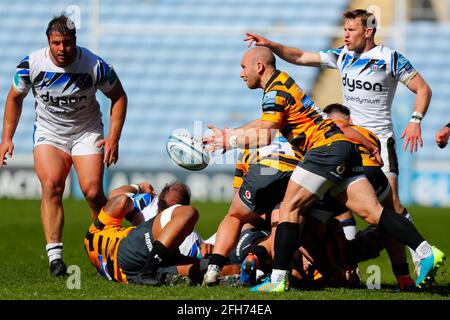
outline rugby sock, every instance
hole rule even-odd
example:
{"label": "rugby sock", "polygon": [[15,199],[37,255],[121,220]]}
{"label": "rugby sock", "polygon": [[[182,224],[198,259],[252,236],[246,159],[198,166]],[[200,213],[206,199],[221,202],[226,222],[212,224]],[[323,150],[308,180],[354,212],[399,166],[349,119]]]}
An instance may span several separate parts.
{"label": "rugby sock", "polygon": [[284,279],[286,278],[288,274],[288,270],[284,270],[274,269],[272,271],[271,278],[271,282],[274,283],[279,283]]}
{"label": "rugby sock", "polygon": [[413,249],[417,252],[419,245],[425,241],[425,240],[410,221],[401,215],[394,212],[388,209],[384,208],[381,215],[378,226],[380,230],[385,233],[389,236],[408,246]]}
{"label": "rugby sock", "polygon": [[49,265],[52,261],[59,259],[62,259],[63,247],[63,243],[50,243],[46,245],[46,249],[49,261]]}
{"label": "rugby sock", "polygon": [[340,223],[343,229],[345,236],[347,240],[351,240],[355,239],[356,233],[357,233],[356,222],[354,218],[352,217],[353,218],[343,220],[339,220]]}
{"label": "rugby sock", "polygon": [[226,264],[227,260],[227,258],[222,255],[213,253],[210,257],[209,260],[209,265],[215,265],[219,267],[219,269],[223,269],[221,268]]}
{"label": "rugby sock", "polygon": [[394,263],[393,265],[392,263],[392,268],[393,272],[396,277],[401,276],[409,276],[409,270],[408,263]]}
{"label": "rugby sock", "polygon": [[274,245],[274,249],[275,257],[273,265],[273,269],[284,270],[289,270],[291,265],[291,261],[294,253],[299,246],[299,223],[283,222],[277,226],[275,236]]}
{"label": "rugby sock", "polygon": [[[420,257],[418,256],[414,250],[408,247],[409,251],[410,251],[411,257],[413,261],[414,265],[418,265],[420,261]],[[406,218],[412,223],[413,223],[412,217],[411,216],[405,207],[403,211],[401,214]]]}
{"label": "rugby sock", "polygon": [[268,259],[269,258],[269,254],[266,248],[260,245],[257,245],[257,246],[250,249],[249,252],[250,253],[254,254],[258,259],[258,261],[264,261]]}
{"label": "rugby sock", "polygon": [[140,272],[143,274],[155,274],[162,263],[166,261],[169,257],[170,256],[170,252],[162,243],[157,240],[153,242],[152,243],[152,249],[146,262]]}

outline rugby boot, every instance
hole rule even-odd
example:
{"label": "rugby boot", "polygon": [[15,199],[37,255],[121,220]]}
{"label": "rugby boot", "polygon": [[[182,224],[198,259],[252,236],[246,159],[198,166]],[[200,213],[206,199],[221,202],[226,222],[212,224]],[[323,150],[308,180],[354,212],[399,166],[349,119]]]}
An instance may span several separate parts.
{"label": "rugby boot", "polygon": [[67,268],[65,264],[62,260],[63,259],[54,259],[50,264],[50,273],[52,276],[59,277],[63,277],[68,275],[67,272]]}
{"label": "rugby boot", "polygon": [[158,286],[162,285],[161,279],[159,278],[157,273],[138,273],[136,277],[136,278],[131,281],[130,282],[134,284],[148,286]]}
{"label": "rugby boot", "polygon": [[256,283],[256,272],[259,265],[258,259],[256,255],[249,253],[242,263],[241,267],[240,278],[240,283],[245,286],[254,286]]}
{"label": "rugby boot", "polygon": [[207,271],[204,276],[202,284],[204,286],[210,286],[217,285],[219,282],[220,271],[220,267],[214,264],[210,264],[212,265],[208,265],[208,267]]}
{"label": "rugby boot", "polygon": [[417,290],[414,280],[408,275],[402,275],[396,277],[397,283],[398,291],[403,292],[412,292]]}
{"label": "rugby boot", "polygon": [[255,286],[250,289],[251,292],[284,292],[288,291],[289,287],[287,276],[283,278],[280,282],[276,283],[272,283],[270,277],[271,276],[267,277],[265,281],[259,285]]}
{"label": "rugby boot", "polygon": [[432,254],[429,256],[420,260],[419,265],[419,273],[418,277],[416,281],[416,286],[419,288],[423,288],[431,284],[438,269],[442,265],[446,259],[445,254],[440,250],[434,246],[432,246]]}

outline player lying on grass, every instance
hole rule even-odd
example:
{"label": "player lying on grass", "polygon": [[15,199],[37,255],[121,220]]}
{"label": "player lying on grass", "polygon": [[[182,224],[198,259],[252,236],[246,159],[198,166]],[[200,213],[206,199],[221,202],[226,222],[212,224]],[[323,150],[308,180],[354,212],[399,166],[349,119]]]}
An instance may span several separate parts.
{"label": "player lying on grass", "polygon": [[[157,214],[149,220],[141,223],[136,227],[125,228],[121,224],[124,217],[134,220],[133,215],[136,211],[132,198],[133,194],[138,193],[145,184],[139,184],[138,188],[130,187],[132,194],[117,194],[110,198],[98,217],[90,227],[85,238],[85,248],[90,260],[99,273],[107,279],[123,283],[132,283],[142,285],[158,286],[162,284],[166,276],[176,274],[187,276],[194,282],[200,281],[203,274],[200,260],[194,257],[183,256],[178,252],[178,248],[184,240],[193,230],[199,215],[197,210],[190,205],[190,193],[187,187],[180,183],[174,183],[166,186],[162,191],[159,197]],[[224,268],[223,273],[239,273],[239,266],[231,265]]]}

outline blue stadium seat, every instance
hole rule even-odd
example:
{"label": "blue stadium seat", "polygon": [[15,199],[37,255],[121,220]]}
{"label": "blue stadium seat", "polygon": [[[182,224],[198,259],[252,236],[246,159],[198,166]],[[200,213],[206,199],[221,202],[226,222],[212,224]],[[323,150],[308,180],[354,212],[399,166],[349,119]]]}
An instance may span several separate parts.
{"label": "blue stadium seat", "polygon": [[[210,123],[220,126],[236,126],[260,116],[260,103],[262,94],[260,90],[250,91],[240,77],[240,60],[248,45],[243,42],[244,31],[259,30],[267,34],[273,27],[328,26],[338,25],[341,20],[340,12],[345,10],[349,0],[265,0],[263,6],[260,0],[158,0],[151,1],[132,0],[109,0],[100,2],[100,23],[102,31],[97,44],[96,52],[114,66],[128,94],[129,106],[121,142],[119,167],[162,167],[166,165],[165,142],[168,135],[178,127],[193,128],[194,121],[203,121],[204,129]],[[45,28],[51,17],[60,13],[70,2],[55,5],[53,0],[41,0],[37,2],[0,0],[3,15],[0,21],[0,46],[9,50],[0,50],[0,90],[4,94],[9,88],[16,64],[29,52],[46,46]],[[148,28],[180,26],[188,31],[189,27],[219,27],[226,31],[230,26],[242,29],[242,33],[229,32],[222,35],[194,33],[176,34],[152,33],[148,30],[134,34],[110,31],[110,26],[121,26],[125,29],[129,24]],[[24,105],[24,111],[15,138],[16,152],[30,153],[34,116],[33,100],[30,94]],[[328,37],[301,37],[270,35],[275,39],[291,45],[314,51],[327,48],[330,42]],[[319,71],[314,68],[299,67],[279,62],[279,67],[290,73],[306,91],[310,91]],[[82,27],[78,32],[78,44],[89,47],[94,39],[89,12],[89,0],[76,1],[81,9]],[[109,112],[109,101],[99,92],[98,97],[105,115]],[[0,98],[0,121],[3,116],[3,108],[6,96],[2,94]],[[147,161],[143,164],[140,157],[144,157]]]}

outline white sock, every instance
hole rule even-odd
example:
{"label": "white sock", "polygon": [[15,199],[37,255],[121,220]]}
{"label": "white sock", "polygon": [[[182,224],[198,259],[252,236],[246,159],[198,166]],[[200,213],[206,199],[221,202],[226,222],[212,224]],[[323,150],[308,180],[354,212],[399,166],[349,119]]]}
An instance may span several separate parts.
{"label": "white sock", "polygon": [[347,240],[351,240],[355,239],[356,233],[357,233],[356,222],[353,217],[352,219],[340,220],[339,221],[343,229],[345,236]]}
{"label": "white sock", "polygon": [[423,241],[416,249],[415,252],[420,258],[421,259],[426,258],[432,255],[432,249],[430,245],[427,241]]}
{"label": "white sock", "polygon": [[50,243],[46,245],[46,249],[49,261],[49,264],[53,261],[57,259],[62,259],[63,247],[63,243]]}
{"label": "white sock", "polygon": [[274,283],[279,283],[288,276],[288,272],[287,270],[273,269],[272,271],[271,278],[271,282]]}

